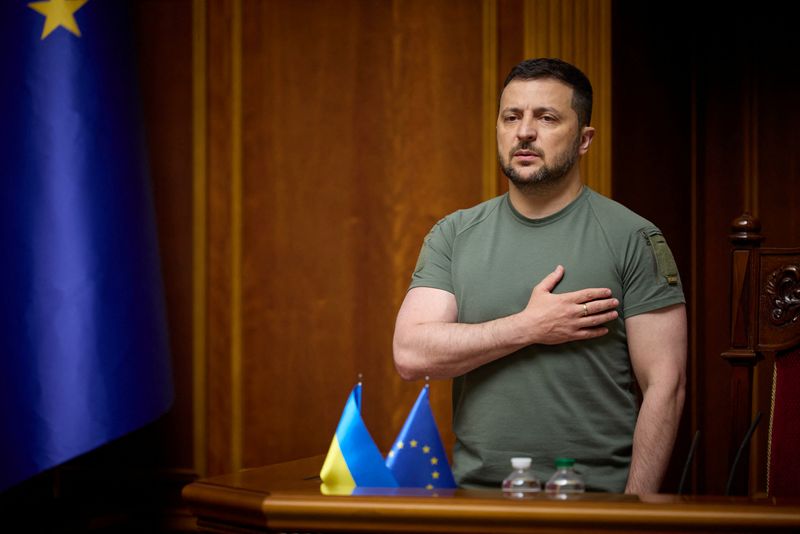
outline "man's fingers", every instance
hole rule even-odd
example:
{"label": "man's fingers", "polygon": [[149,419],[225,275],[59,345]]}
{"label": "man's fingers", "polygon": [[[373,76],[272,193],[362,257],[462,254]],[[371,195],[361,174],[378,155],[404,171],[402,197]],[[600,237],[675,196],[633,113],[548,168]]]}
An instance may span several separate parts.
{"label": "man's fingers", "polygon": [[577,304],[579,305],[579,315],[584,317],[602,313],[614,309],[619,305],[619,301],[613,297],[608,299],[596,300]]}
{"label": "man's fingers", "polygon": [[579,329],[591,329],[598,326],[618,318],[618,313],[615,309],[604,313],[596,314],[583,317],[579,320],[578,325]]}
{"label": "man's fingers", "polygon": [[564,266],[558,265],[554,271],[549,274],[539,282],[534,289],[548,292],[548,293],[552,292],[555,287],[563,276],[564,272]]}
{"label": "man's fingers", "polygon": [[606,299],[611,297],[612,293],[610,289],[606,288],[589,288],[577,291],[564,295],[570,297],[575,302],[579,304],[586,303],[600,299]]}

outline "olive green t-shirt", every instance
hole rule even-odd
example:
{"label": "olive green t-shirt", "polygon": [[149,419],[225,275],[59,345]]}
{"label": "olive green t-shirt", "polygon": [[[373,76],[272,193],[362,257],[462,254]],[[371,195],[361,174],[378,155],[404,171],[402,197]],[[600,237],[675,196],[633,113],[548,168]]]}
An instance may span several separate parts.
{"label": "olive green t-shirt", "polygon": [[627,480],[637,411],[624,319],[685,301],[675,263],[659,229],[621,205],[585,187],[578,197],[562,210],[546,218],[530,220],[515,211],[506,194],[448,216],[437,223],[425,238],[410,287],[433,287],[453,293],[457,301],[459,323],[479,323],[514,314],[526,308],[533,287],[561,263],[566,271],[553,293],[564,293],[591,287],[609,288],[619,301],[619,318],[607,324],[610,333],[597,339],[554,345],[531,345],[453,379],[454,476],[462,487],[498,487],[511,470],[510,459],[516,456],[531,456],[536,474],[544,482],[553,473],[555,457],[574,457],[589,490],[623,492]]}

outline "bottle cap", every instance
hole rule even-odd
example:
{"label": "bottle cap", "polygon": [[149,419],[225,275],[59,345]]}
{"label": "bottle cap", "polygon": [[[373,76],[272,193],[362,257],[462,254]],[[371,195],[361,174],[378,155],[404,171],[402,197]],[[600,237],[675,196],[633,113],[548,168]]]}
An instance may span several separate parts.
{"label": "bottle cap", "polygon": [[528,457],[515,457],[511,459],[512,468],[517,469],[528,469],[531,465],[532,459]]}
{"label": "bottle cap", "polygon": [[532,460],[530,457],[515,457],[511,459],[512,468],[517,469],[527,469],[531,466]]}
{"label": "bottle cap", "polygon": [[555,461],[555,467],[558,468],[566,468],[573,467],[575,463],[575,460],[571,458],[556,458]]}

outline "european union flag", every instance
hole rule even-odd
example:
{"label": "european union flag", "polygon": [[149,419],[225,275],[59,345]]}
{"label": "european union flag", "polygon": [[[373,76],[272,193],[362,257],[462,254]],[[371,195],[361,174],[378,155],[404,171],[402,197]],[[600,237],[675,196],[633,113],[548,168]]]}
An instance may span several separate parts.
{"label": "european union flag", "polygon": [[439,488],[455,488],[456,484],[449,465],[446,454],[431,408],[429,398],[429,386],[426,384],[420,393],[385,461],[386,465],[394,475],[400,487],[418,487],[430,489]]}
{"label": "european union flag", "polygon": [[378,487],[387,488],[396,487],[397,483],[385,465],[381,454],[368,431],[360,414],[362,385],[358,383],[348,398],[320,474],[323,483],[322,488],[323,493],[349,493],[356,487]]}
{"label": "european union flag", "polygon": [[0,88],[0,160],[3,172],[0,181],[0,337],[0,491],[153,421],[167,410],[173,399],[165,312],[153,208],[146,159],[129,12],[124,1],[60,0],[30,1],[6,0],[0,3],[0,65],[5,80]]}

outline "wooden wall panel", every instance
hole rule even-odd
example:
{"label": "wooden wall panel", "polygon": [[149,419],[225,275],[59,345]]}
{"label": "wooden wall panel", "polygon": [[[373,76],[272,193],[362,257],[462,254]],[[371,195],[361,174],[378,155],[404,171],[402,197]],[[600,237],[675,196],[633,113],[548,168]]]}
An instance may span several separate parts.
{"label": "wooden wall panel", "polygon": [[[731,288],[730,222],[746,210],[759,215],[767,244],[785,247],[800,242],[800,208],[798,152],[800,137],[794,128],[798,113],[789,103],[800,88],[800,78],[790,66],[799,49],[783,16],[767,11],[723,11],[686,17],[695,7],[690,1],[667,5],[620,2],[615,3],[614,86],[614,125],[614,197],[656,222],[665,231],[681,270],[689,304],[691,344],[687,414],[691,422],[689,434],[684,431],[673,459],[674,467],[679,467],[695,429],[701,430],[691,490],[701,493],[722,494],[733,457],[732,446],[742,439],[731,428],[731,367],[719,355],[729,347],[730,318],[726,314]],[[674,35],[687,35],[693,38],[674,40]]]}
{"label": "wooden wall panel", "polygon": [[754,104],[752,111],[754,118],[756,164],[758,185],[758,215],[765,233],[764,246],[775,247],[799,246],[800,242],[800,140],[795,125],[800,124],[800,109],[794,103],[800,90],[800,72],[794,66],[799,48],[788,20],[772,20],[778,17],[764,17],[769,31],[765,31],[752,41],[752,58],[755,77],[752,87]]}
{"label": "wooden wall panel", "polygon": [[[688,33],[688,25],[682,11],[661,8],[656,3],[615,3],[613,26],[613,198],[656,224],[664,233],[678,265],[692,327],[690,334],[694,333],[695,304],[692,239],[692,71],[690,42],[670,39],[675,34]],[[696,398],[693,366],[696,360],[692,351],[687,365],[689,377],[684,414],[672,460],[662,487],[666,491],[677,491],[683,466],[697,425],[692,408]]]}
{"label": "wooden wall panel", "polygon": [[193,0],[192,19],[192,141],[192,157],[193,251],[192,255],[193,271],[192,341],[193,415],[193,462],[198,476],[207,475],[208,441],[208,381],[207,324],[208,311],[207,307],[208,209],[207,154],[208,150],[207,127],[208,108],[207,53],[207,11],[204,0]]}
{"label": "wooden wall panel", "polygon": [[[738,401],[731,397],[731,367],[718,356],[730,345],[730,317],[719,317],[717,302],[725,302],[731,289],[730,246],[724,238],[730,231],[730,222],[745,210],[762,218],[762,232],[767,246],[796,246],[800,241],[798,181],[800,177],[797,155],[800,137],[792,125],[798,114],[786,99],[800,89],[800,77],[784,66],[792,64],[799,45],[789,41],[789,24],[773,13],[761,12],[746,14],[734,12],[696,22],[705,30],[698,42],[697,99],[698,144],[700,179],[698,186],[698,246],[701,316],[698,326],[698,347],[701,352],[698,380],[702,387],[699,422],[708,439],[703,450],[699,490],[710,493],[722,493],[737,446],[743,437],[741,429],[732,428],[731,411]],[[765,417],[753,440],[759,440],[768,423]]]}
{"label": "wooden wall panel", "polygon": [[[422,383],[404,385],[396,375],[390,354],[395,314],[404,295],[422,238],[435,221],[454,209],[474,204],[481,200],[481,2],[325,2],[244,2],[243,7],[243,105],[244,173],[243,206],[244,466],[252,466],[315,454],[327,449],[345,400],[360,372],[364,381],[363,415],[380,448],[387,449],[401,425]],[[449,384],[434,384],[434,409],[443,431],[449,435]]]}
{"label": "wooden wall panel", "polygon": [[[191,94],[192,90],[192,63],[191,18],[186,18],[186,10],[178,4],[148,0],[136,4],[137,42],[144,115],[155,204],[170,335],[175,401],[170,413],[158,423],[166,448],[166,464],[173,468],[193,470],[192,451],[193,400],[192,387],[193,366],[192,357],[192,310],[193,302],[192,279],[192,162],[191,158],[192,126]],[[170,84],[164,84],[163,79],[170,79]]]}
{"label": "wooden wall panel", "polygon": [[698,52],[697,92],[698,152],[698,181],[696,188],[698,199],[698,229],[697,238],[698,276],[697,311],[699,407],[698,424],[704,438],[698,456],[700,467],[698,487],[699,492],[721,494],[724,490],[732,457],[729,453],[731,399],[730,394],[731,368],[719,355],[729,344],[728,316],[718,312],[726,306],[731,286],[729,233],[731,222],[745,207],[744,147],[742,133],[742,81],[739,75],[741,53],[722,26],[709,26],[709,34],[716,33],[716,38],[704,44]]}
{"label": "wooden wall panel", "polygon": [[232,73],[233,47],[232,38],[233,2],[209,2],[207,18],[207,108],[207,137],[208,223],[207,240],[208,244],[207,263],[207,346],[208,358],[207,411],[208,447],[206,472],[210,474],[229,472],[235,468],[233,456],[232,396],[239,393],[233,390],[232,375],[232,339],[236,332],[233,323],[232,272],[233,256],[231,220],[234,203],[242,201],[233,196],[231,185],[233,180],[232,114],[233,92]]}
{"label": "wooden wall panel", "polygon": [[612,39],[612,0],[525,0],[523,18],[525,26],[525,57],[556,57],[572,63],[582,70],[592,83],[594,96],[591,124],[596,130],[589,153],[581,162],[582,177],[589,186],[602,194],[610,196],[612,189]]}

